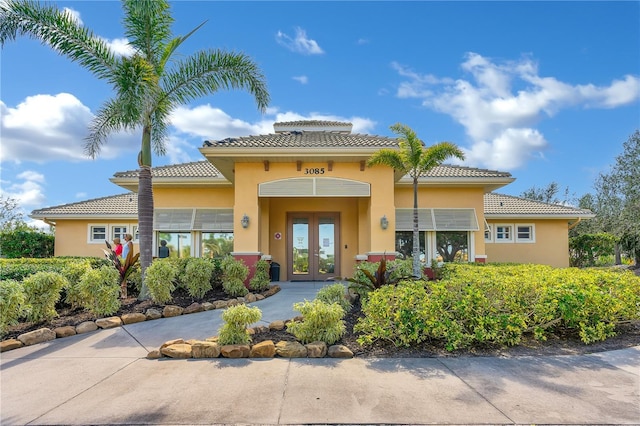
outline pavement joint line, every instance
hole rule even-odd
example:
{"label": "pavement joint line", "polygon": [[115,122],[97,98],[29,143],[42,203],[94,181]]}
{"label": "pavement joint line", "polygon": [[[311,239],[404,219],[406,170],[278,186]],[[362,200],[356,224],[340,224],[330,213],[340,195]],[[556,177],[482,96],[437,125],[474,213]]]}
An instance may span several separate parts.
{"label": "pavement joint line", "polygon": [[517,423],[507,415],[504,411],[499,408],[486,397],[481,393],[472,385],[470,384],[461,377],[451,368],[444,362],[442,358],[438,358],[438,362],[441,364],[457,378],[468,387],[482,399],[484,400],[491,406],[495,409],[507,419],[510,421],[510,424],[516,425]]}
{"label": "pavement joint line", "polygon": [[285,397],[288,384],[288,380],[289,378],[292,361],[293,360],[289,359],[287,365],[287,369],[285,373],[285,378],[284,380],[282,392],[280,400],[280,406],[278,411],[278,415],[277,424],[281,424],[281,418],[284,406]]}

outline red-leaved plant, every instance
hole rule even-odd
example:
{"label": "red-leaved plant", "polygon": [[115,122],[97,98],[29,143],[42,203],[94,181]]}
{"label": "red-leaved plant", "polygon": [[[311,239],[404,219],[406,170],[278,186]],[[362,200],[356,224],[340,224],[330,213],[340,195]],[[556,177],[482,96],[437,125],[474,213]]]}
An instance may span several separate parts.
{"label": "red-leaved plant", "polygon": [[131,249],[123,263],[121,259],[115,252],[109,242],[105,240],[105,243],[108,249],[103,249],[106,257],[118,271],[120,275],[121,297],[123,299],[127,298],[127,279],[133,271],[135,266],[139,259],[139,253],[133,254]]}

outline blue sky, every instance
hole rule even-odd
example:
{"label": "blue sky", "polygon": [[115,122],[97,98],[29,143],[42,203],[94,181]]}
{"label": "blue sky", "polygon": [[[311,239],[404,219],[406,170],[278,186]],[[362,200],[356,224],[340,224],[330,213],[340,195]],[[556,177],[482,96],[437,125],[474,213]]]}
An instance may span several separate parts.
{"label": "blue sky", "polygon": [[[272,102],[266,114],[260,114],[251,96],[242,92],[221,92],[174,110],[167,156],[154,158],[154,166],[204,159],[197,150],[204,140],[271,133],[275,121],[314,119],[351,121],[356,132],[394,137],[389,127],[398,121],[412,127],[427,145],[446,140],[458,144],[468,155],[464,165],[511,172],[517,180],[498,192],[517,195],[534,186],[543,187],[553,181],[577,196],[590,192],[596,176],[613,164],[625,141],[640,125],[640,2],[251,2],[173,1],[174,35],[185,34],[205,20],[206,24],[179,51],[186,55],[200,49],[215,48],[244,52],[256,61],[266,76]],[[17,198],[23,211],[127,192],[109,181],[115,172],[137,169],[140,133],[113,135],[95,161],[84,156],[82,146],[92,114],[111,96],[110,88],[79,66],[32,40],[24,38],[6,44],[1,51],[0,90],[1,134],[1,195]],[[124,55],[128,50],[121,25],[122,9],[117,1],[56,1]]]}

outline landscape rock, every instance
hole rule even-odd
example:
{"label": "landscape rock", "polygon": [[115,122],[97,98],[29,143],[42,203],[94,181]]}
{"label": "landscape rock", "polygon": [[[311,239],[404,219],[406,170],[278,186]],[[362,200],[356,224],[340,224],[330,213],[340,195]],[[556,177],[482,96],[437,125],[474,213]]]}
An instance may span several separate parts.
{"label": "landscape rock", "polygon": [[210,302],[204,302],[202,305],[203,309],[206,311],[212,310],[215,309],[215,304]]}
{"label": "landscape rock", "polygon": [[162,344],[160,348],[160,350],[161,352],[163,348],[176,344],[183,344],[186,342],[182,339],[173,339]]}
{"label": "landscape rock", "polygon": [[277,320],[272,322],[269,324],[269,329],[272,330],[283,330],[285,327],[285,322],[281,320]]}
{"label": "landscape rock", "polygon": [[149,352],[146,357],[148,359],[158,359],[162,358],[162,353],[159,351],[161,350],[153,350]]}
{"label": "landscape rock", "polygon": [[127,324],[131,324],[146,321],[147,317],[145,314],[141,313],[126,313],[128,314],[123,314],[121,317],[122,321],[125,325]]}
{"label": "landscape rock", "polygon": [[248,358],[250,353],[250,345],[225,345],[221,347],[221,353],[223,357],[228,358]]}
{"label": "landscape rock", "polygon": [[56,338],[56,334],[54,331],[47,328],[43,328],[22,334],[18,336],[18,340],[26,346],[30,346],[31,345],[53,340]]}
{"label": "landscape rock", "polygon": [[162,318],[162,312],[155,308],[150,308],[145,311],[145,315],[147,320],[153,320],[157,319]]}
{"label": "landscape rock", "polygon": [[184,308],[174,305],[168,305],[163,308],[163,315],[165,318],[174,317],[182,315]]}
{"label": "landscape rock", "polygon": [[265,296],[261,294],[256,294],[256,300],[259,301],[264,300],[265,298]]}
{"label": "landscape rock", "polygon": [[274,343],[272,340],[268,340],[256,344],[252,346],[250,352],[249,356],[252,358],[273,358],[276,353],[276,348]]}
{"label": "landscape rock", "polygon": [[77,335],[76,330],[74,326],[64,326],[62,327],[58,327],[54,329],[57,338],[70,337],[68,336]]}
{"label": "landscape rock", "polygon": [[160,352],[164,355],[168,357],[180,359],[185,359],[192,358],[192,346],[188,344],[184,343],[178,343],[180,344],[175,344],[161,348]]}
{"label": "landscape rock", "polygon": [[104,318],[98,319],[94,322],[99,328],[106,329],[118,327],[122,325],[122,321],[120,317],[115,316],[113,317]]}
{"label": "landscape rock", "polygon": [[0,352],[4,352],[10,350],[16,349],[24,346],[24,344],[18,340],[16,339],[8,339],[1,342],[0,343]]}
{"label": "landscape rock", "polygon": [[193,358],[218,358],[221,353],[221,349],[219,344],[214,342],[202,341],[198,341],[191,344]]}
{"label": "landscape rock", "polygon": [[227,307],[227,301],[223,300],[219,300],[214,303],[215,307],[215,309],[223,309]]}
{"label": "landscape rock", "polygon": [[307,356],[310,358],[322,358],[326,356],[327,352],[327,343],[321,341],[313,342],[304,346],[307,348]]}
{"label": "landscape rock", "polygon": [[307,348],[299,342],[295,341],[281,341],[276,344],[276,352],[278,356],[286,358],[303,358],[307,357]]}
{"label": "landscape rock", "polygon": [[94,331],[98,329],[98,326],[92,321],[85,321],[75,326],[75,329],[77,334],[83,334],[85,333]]}
{"label": "landscape rock", "polygon": [[328,353],[329,357],[334,358],[353,358],[353,352],[347,347],[343,345],[333,345],[328,348]]}
{"label": "landscape rock", "polygon": [[255,294],[251,293],[250,293],[245,296],[245,300],[247,303],[251,303],[256,301],[257,299]]}
{"label": "landscape rock", "polygon": [[199,303],[195,302],[184,309],[183,314],[190,314],[194,313],[203,312],[204,310],[203,306]]}

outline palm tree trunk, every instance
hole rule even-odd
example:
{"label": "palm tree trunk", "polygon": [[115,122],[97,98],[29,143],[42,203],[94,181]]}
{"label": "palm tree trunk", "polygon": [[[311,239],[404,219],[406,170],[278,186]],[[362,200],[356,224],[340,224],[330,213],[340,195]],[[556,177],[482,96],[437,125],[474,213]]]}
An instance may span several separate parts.
{"label": "palm tree trunk", "polygon": [[150,298],[150,294],[148,288],[144,283],[144,279],[147,267],[151,264],[153,257],[152,245],[153,237],[153,217],[154,205],[151,168],[150,166],[141,166],[139,176],[138,209],[139,242],[140,252],[140,263],[142,279],[142,284],[139,296],[139,300],[146,300]]}
{"label": "palm tree trunk", "polygon": [[422,276],[420,264],[420,253],[419,232],[418,209],[418,180],[416,176],[413,179],[414,202],[413,209],[413,244],[412,248],[413,264],[413,274],[416,279],[418,279]]}

